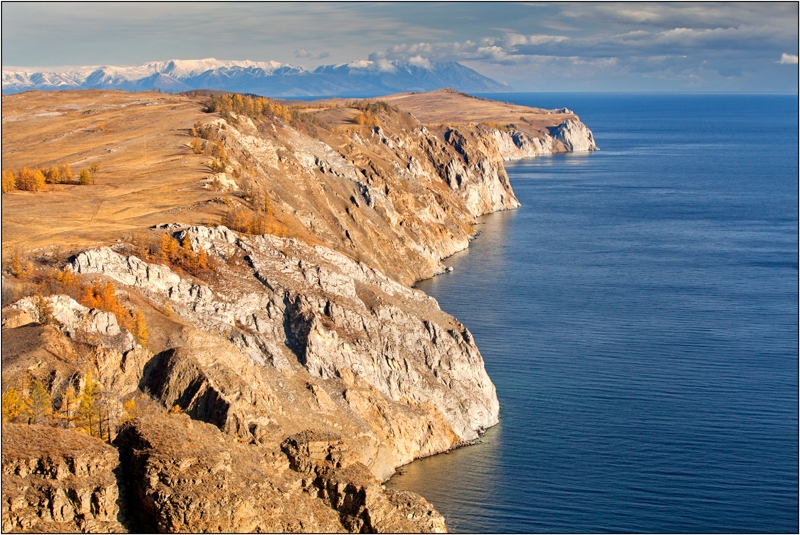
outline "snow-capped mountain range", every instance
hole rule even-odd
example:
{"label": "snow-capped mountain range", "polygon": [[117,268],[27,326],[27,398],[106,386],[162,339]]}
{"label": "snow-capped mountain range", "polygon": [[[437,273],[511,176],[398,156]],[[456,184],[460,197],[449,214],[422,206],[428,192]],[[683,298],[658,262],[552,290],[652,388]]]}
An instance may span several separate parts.
{"label": "snow-capped mountain range", "polygon": [[348,95],[355,96],[377,95],[405,91],[428,91],[446,87],[469,92],[500,92],[512,89],[456,62],[414,64],[406,62],[381,60],[377,62],[363,60],[344,64],[321,66],[312,71],[296,66],[277,62],[227,61],[210,58],[198,60],[174,60],[151,62],[136,66],[93,66],[40,70],[4,66],[2,74],[2,93],[9,94],[30,90],[112,89],[135,91],[156,90],[176,92],[198,89],[213,89],[283,97]]}

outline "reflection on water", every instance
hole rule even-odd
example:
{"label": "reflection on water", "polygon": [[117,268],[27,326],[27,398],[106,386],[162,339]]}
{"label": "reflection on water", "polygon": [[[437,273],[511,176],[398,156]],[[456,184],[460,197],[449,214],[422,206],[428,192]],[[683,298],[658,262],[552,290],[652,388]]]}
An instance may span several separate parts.
{"label": "reflection on water", "polygon": [[[602,150],[592,155],[547,157],[506,165],[522,208],[481,218],[475,227],[483,233],[467,250],[444,261],[455,271],[417,284],[470,329],[498,392],[501,424],[488,432],[481,444],[412,463],[386,485],[419,492],[445,515],[451,532],[798,532],[798,440],[797,99],[770,97],[598,97],[582,116],[593,128]],[[753,156],[750,145],[765,112],[777,134]],[[722,145],[709,151],[709,138]]]}
{"label": "reflection on water", "polygon": [[[489,429],[477,444],[416,461],[400,469],[398,474],[386,483],[387,487],[413,491],[421,494],[445,516],[449,532],[472,531],[482,524],[482,518],[470,497],[484,493],[487,489],[495,488],[501,485],[499,455],[502,448],[502,424]],[[453,493],[454,488],[465,492]]]}
{"label": "reflection on water", "polygon": [[[422,495],[445,516],[449,532],[496,531],[495,524],[487,519],[485,511],[475,507],[474,497],[496,492],[503,484],[503,465],[500,458],[503,454],[503,414],[501,409],[501,422],[487,431],[477,444],[416,461],[404,467],[386,483],[387,487],[413,491]],[[514,268],[509,265],[514,244],[509,242],[509,228],[518,217],[518,211],[505,211],[481,217],[476,220],[475,228],[480,234],[468,249],[457,253],[444,261],[446,265],[454,267],[454,271],[418,283],[416,287],[431,295],[439,295],[455,284],[463,283],[467,287],[482,278],[502,277]],[[470,307],[475,315],[480,314],[482,324],[489,325],[503,322],[504,307],[499,307],[492,303],[475,303]],[[484,353],[486,349],[478,339],[478,345]]]}
{"label": "reflection on water", "polygon": [[[498,273],[507,269],[509,248],[515,245],[508,242],[509,236],[508,229],[518,215],[517,211],[513,210],[486,215],[475,220],[475,229],[479,234],[477,239],[467,248],[442,261],[448,266],[452,266],[455,271],[468,266],[472,269],[471,260],[477,256],[483,270],[492,273]],[[435,295],[437,291],[453,284],[453,277],[460,279],[459,274],[445,273],[434,278],[418,282],[415,287],[431,295]]]}

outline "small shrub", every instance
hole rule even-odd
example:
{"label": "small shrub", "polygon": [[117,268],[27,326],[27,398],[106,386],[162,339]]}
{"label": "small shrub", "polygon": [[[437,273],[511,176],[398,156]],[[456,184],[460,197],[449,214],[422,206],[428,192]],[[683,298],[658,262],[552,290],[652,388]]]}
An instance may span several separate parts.
{"label": "small shrub", "polygon": [[37,312],[39,319],[39,323],[43,325],[51,325],[56,323],[55,317],[54,319],[53,315],[53,311],[52,307],[48,301],[41,296],[37,296],[35,304]]}
{"label": "small shrub", "polygon": [[218,159],[213,159],[210,165],[212,172],[218,173],[222,173],[226,171],[226,166],[224,160]]}
{"label": "small shrub", "polygon": [[22,252],[19,248],[13,250],[8,266],[8,270],[10,274],[17,278],[24,278],[32,274],[33,270],[33,265],[31,261],[26,261]]}

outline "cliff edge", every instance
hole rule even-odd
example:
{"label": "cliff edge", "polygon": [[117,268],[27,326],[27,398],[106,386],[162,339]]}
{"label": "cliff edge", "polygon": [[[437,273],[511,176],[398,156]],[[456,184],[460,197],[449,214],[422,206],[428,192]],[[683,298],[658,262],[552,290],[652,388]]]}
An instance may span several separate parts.
{"label": "cliff edge", "polygon": [[[446,271],[442,259],[469,246],[477,215],[519,207],[503,165],[503,160],[596,148],[590,131],[568,110],[529,110],[524,127],[496,124],[496,104],[448,91],[364,101],[289,104],[237,95],[140,95],[93,91],[4,96],[4,161],[49,170],[94,163],[94,185],[52,180],[43,192],[14,191],[4,194],[3,226],[14,239],[8,244],[3,276],[3,529],[11,531],[312,531],[425,532],[446,530],[444,520],[422,496],[385,489],[380,483],[409,461],[470,443],[499,420],[498,398],[470,331],[411,283]],[[424,110],[445,99],[484,115],[445,123]],[[503,103],[502,113],[518,113]]]}

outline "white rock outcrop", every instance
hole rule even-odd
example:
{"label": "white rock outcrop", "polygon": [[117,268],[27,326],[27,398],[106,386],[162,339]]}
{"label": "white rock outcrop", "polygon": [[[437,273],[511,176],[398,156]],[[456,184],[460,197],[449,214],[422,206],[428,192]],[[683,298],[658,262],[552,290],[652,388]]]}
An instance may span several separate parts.
{"label": "white rock outcrop", "polygon": [[592,132],[580,121],[570,119],[551,130],[553,138],[561,142],[572,152],[582,152],[598,150],[594,140]]}
{"label": "white rock outcrop", "polygon": [[[121,329],[114,314],[96,309],[90,309],[78,303],[70,297],[65,295],[55,295],[44,297],[26,297],[10,305],[9,308],[23,311],[34,321],[42,323],[49,319],[56,321],[60,329],[73,339],[80,334],[87,335],[94,335],[102,345],[114,347],[123,352],[133,349],[136,345],[133,336],[128,332]],[[43,317],[48,313],[50,318]]]}
{"label": "white rock outcrop", "polygon": [[[104,247],[83,252],[71,264],[76,273],[101,274],[137,290],[157,302],[170,302],[175,312],[206,331],[227,337],[255,366],[267,366],[288,374],[299,364],[309,376],[325,381],[349,376],[368,387],[387,402],[410,411],[429,423],[385,448],[382,460],[371,460],[376,475],[385,477],[397,466],[450,447],[459,442],[472,440],[498,421],[499,406],[494,387],[484,368],[482,358],[468,329],[438,308],[436,301],[419,291],[400,285],[379,272],[330,249],[276,236],[239,237],[234,245],[230,230],[193,227],[175,233],[187,237],[194,248],[215,252],[233,245],[245,253],[251,271],[248,279],[241,273],[223,266],[214,287],[180,276],[165,266],[153,265]],[[225,421],[213,422],[230,431],[247,435],[248,423],[270,415],[241,400],[240,385],[227,388],[217,380],[213,386],[226,401]],[[362,406],[357,388],[344,398],[353,410],[372,411],[373,402]],[[324,395],[318,393],[319,403],[331,409]],[[297,364],[287,363],[288,354]],[[400,423],[386,423],[390,428]]]}

